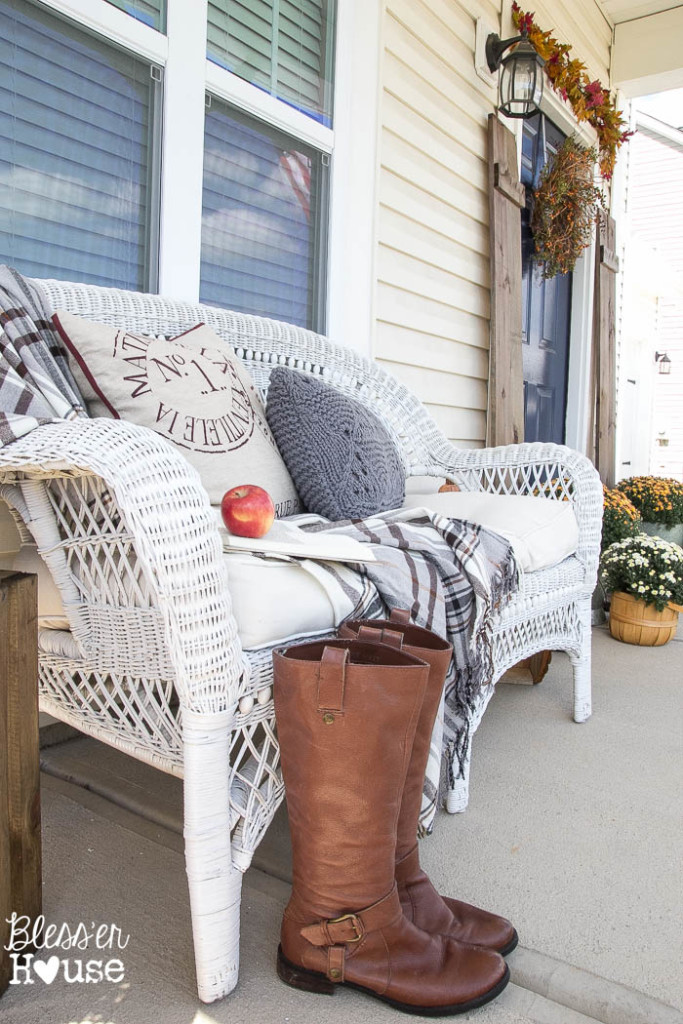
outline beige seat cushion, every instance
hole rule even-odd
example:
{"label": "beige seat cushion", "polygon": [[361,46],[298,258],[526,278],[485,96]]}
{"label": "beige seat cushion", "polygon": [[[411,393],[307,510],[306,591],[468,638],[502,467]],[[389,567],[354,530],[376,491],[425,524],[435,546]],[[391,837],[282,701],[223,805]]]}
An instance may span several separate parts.
{"label": "beige seat cushion", "polygon": [[578,544],[578,526],[572,505],[568,502],[552,500],[543,497],[491,494],[484,492],[466,492],[460,491],[425,495],[413,494],[408,496],[403,506],[407,508],[425,507],[449,517],[467,520],[485,527],[505,537],[512,545],[519,567],[526,572],[533,572],[553,566],[576,551]]}
{"label": "beige seat cushion", "polygon": [[[321,583],[297,563],[273,559],[262,559],[246,553],[225,554],[228,565],[232,605],[242,646],[247,649],[260,647],[333,630],[341,617],[334,609]],[[26,545],[20,551],[0,556],[0,568],[38,574],[38,626],[43,629],[69,630],[69,623],[66,617],[60,593],[35,546]]]}
{"label": "beige seat cushion", "polygon": [[[299,563],[259,557],[246,553],[231,552],[226,554],[232,603],[242,647],[252,649],[333,630],[343,616],[332,604],[322,584]],[[450,492],[426,495],[414,494],[406,498],[405,507],[427,507],[447,516],[476,522],[505,536],[512,545],[520,567],[526,572],[549,568],[575,552],[578,541],[578,530],[573,510],[569,503],[533,497],[492,495],[478,492]],[[39,592],[39,623],[42,628],[68,629],[60,594],[35,547],[25,546],[18,553],[13,551],[0,557],[1,567],[37,573]]]}
{"label": "beige seat cushion", "polygon": [[244,553],[226,553],[233,612],[237,623],[240,640],[246,650],[335,630],[338,618],[323,585],[299,563],[259,557]]}

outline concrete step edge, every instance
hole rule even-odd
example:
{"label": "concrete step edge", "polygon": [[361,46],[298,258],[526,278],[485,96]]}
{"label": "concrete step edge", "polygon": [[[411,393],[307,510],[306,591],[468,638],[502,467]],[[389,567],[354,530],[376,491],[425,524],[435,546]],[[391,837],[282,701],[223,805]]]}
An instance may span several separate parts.
{"label": "concrete step edge", "polygon": [[182,835],[182,822],[177,820],[175,815],[151,804],[148,793],[143,790],[137,794],[118,780],[109,778],[85,768],[78,763],[72,764],[52,761],[49,750],[41,753],[40,768],[42,773],[63,781],[95,794],[166,830]]}
{"label": "concrete step edge", "polygon": [[683,1024],[683,1014],[674,1007],[638,991],[531,949],[518,947],[508,959],[513,983],[602,1024]]}
{"label": "concrete step edge", "polygon": [[501,1008],[511,1012],[527,1021],[531,1021],[535,1024],[600,1024],[594,1017],[590,1017],[551,1000],[533,991],[511,981],[499,998]]}

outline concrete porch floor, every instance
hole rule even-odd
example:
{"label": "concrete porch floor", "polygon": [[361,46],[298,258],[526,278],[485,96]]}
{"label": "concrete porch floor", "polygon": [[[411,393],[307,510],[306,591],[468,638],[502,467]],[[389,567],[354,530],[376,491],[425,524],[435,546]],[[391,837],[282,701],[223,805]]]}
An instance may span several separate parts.
{"label": "concrete porch floor", "polygon": [[[683,862],[681,856],[681,769],[683,765],[683,628],[666,648],[646,649],[619,644],[601,627],[594,629],[594,714],[580,727],[571,721],[571,668],[565,655],[555,654],[547,677],[539,686],[501,684],[475,737],[470,807],[463,815],[438,814],[434,835],[421,844],[422,863],[441,890],[503,913],[516,923],[521,945],[508,959],[513,981],[496,1001],[461,1018],[489,1024],[682,1024],[683,1011]],[[202,1007],[195,995],[189,910],[182,853],[180,783],[90,740],[78,738],[43,750],[44,907],[48,922],[116,923],[131,939],[122,954],[126,979],[120,984],[69,984],[60,976],[52,984],[12,985],[0,1001],[0,1019],[8,1024],[266,1024],[408,1020],[386,1006],[352,991],[340,991],[332,998],[294,991],[278,981],[274,966],[280,916],[288,895],[289,849],[286,815],[280,812],[245,877],[242,918],[241,973],[237,991],[219,1003]]]}

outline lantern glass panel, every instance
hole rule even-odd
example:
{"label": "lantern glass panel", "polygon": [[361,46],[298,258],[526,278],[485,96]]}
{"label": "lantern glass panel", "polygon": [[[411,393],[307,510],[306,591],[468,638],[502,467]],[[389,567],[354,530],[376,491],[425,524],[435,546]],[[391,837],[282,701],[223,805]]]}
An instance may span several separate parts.
{"label": "lantern glass panel", "polygon": [[543,85],[542,67],[535,54],[514,52],[502,61],[500,84],[500,108],[504,115],[515,118],[527,118],[537,112],[542,97]]}

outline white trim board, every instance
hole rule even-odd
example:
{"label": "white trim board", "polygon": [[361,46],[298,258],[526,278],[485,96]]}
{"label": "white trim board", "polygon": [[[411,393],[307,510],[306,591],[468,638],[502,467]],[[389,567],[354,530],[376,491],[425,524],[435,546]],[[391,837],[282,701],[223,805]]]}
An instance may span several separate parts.
{"label": "white trim board", "polygon": [[[107,42],[117,46],[137,56],[165,66],[168,52],[167,36],[161,33],[104,0],[40,0],[40,5],[66,17],[78,26],[89,30]],[[196,0],[197,7],[203,0]],[[174,0],[168,0],[169,8]]]}
{"label": "white trim board", "polygon": [[335,147],[332,159],[329,240],[327,333],[337,343],[349,346],[369,356],[373,353],[375,276],[374,266],[377,205],[377,165],[379,117],[381,30],[385,4],[369,5],[362,0],[342,0],[337,7],[337,38],[335,76]]}
{"label": "white trim board", "polygon": [[213,95],[237,107],[246,113],[267,124],[295,137],[301,141],[324,153],[331,153],[334,145],[334,131],[261,89],[249,83],[212,61],[206,60],[202,73],[206,83],[206,90]]}

